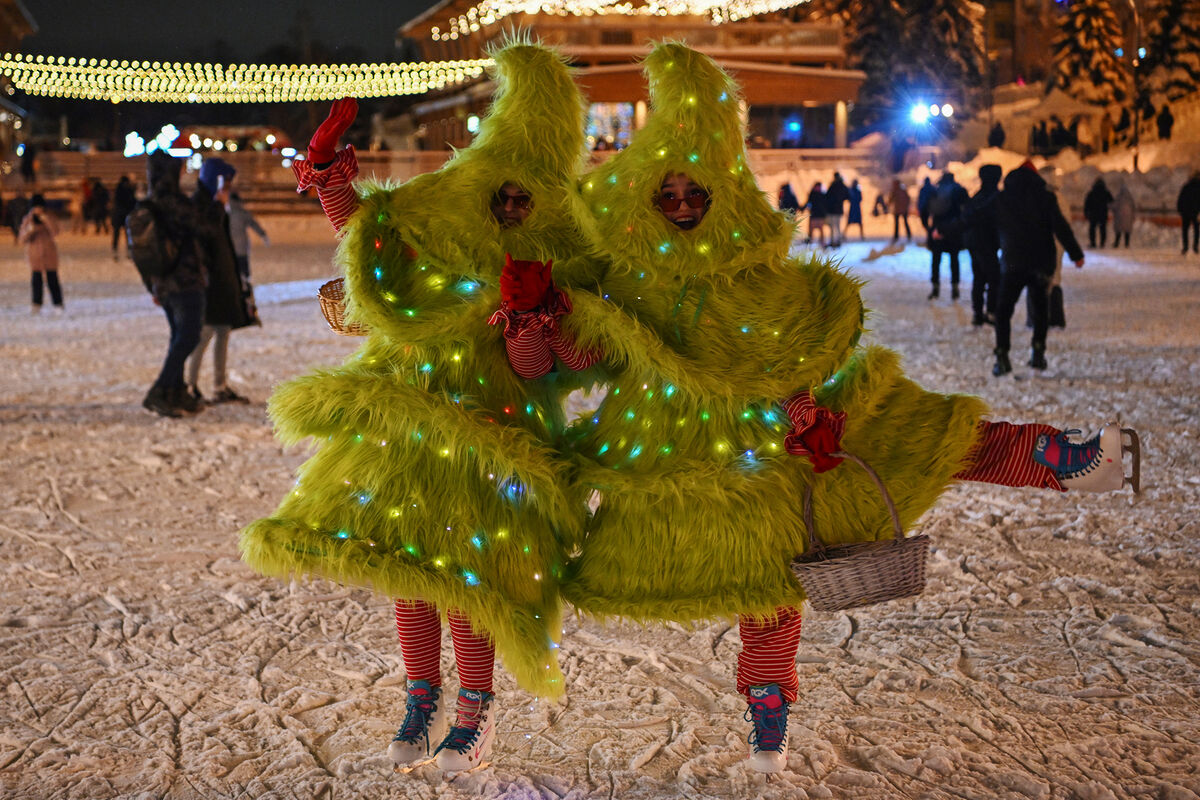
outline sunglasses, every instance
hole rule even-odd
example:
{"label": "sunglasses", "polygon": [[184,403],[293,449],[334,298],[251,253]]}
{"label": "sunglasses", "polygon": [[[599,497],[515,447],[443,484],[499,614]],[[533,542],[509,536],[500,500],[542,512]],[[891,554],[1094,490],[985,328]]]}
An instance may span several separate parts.
{"label": "sunglasses", "polygon": [[510,194],[497,192],[492,199],[492,204],[499,208],[505,208],[511,203],[514,209],[523,210],[529,209],[531,204],[531,197],[527,194]]}
{"label": "sunglasses", "polygon": [[660,195],[656,198],[656,202],[661,210],[665,212],[673,212],[679,209],[681,204],[685,204],[692,209],[699,209],[705,206],[709,202],[709,197],[708,193],[701,190],[694,190],[689,192],[683,197],[667,197]]}

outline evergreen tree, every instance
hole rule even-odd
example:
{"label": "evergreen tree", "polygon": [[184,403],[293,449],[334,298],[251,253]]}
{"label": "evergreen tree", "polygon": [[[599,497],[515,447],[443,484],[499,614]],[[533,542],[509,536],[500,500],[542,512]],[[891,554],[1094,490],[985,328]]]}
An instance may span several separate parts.
{"label": "evergreen tree", "polygon": [[1140,67],[1144,80],[1144,86],[1151,94],[1172,102],[1200,91],[1200,7],[1195,0],[1160,0],[1154,7],[1148,29],[1145,58]]}
{"label": "evergreen tree", "polygon": [[894,0],[859,0],[853,19],[853,27],[848,33],[848,50],[852,66],[865,72],[866,79],[860,88],[858,105],[864,109],[863,118],[868,121],[878,117],[886,110],[901,105],[895,72],[899,65],[898,49],[904,38],[905,21],[902,11]]}
{"label": "evergreen tree", "polygon": [[916,0],[905,4],[905,35],[894,70],[898,83],[915,92],[931,92],[935,98],[953,103],[962,113],[968,113],[976,106],[978,91],[982,88],[986,71],[986,57],[983,32],[984,7],[973,0]]}
{"label": "evergreen tree", "polygon": [[1053,45],[1052,68],[1046,91],[1059,87],[1069,95],[1085,102],[1102,106],[1124,102],[1129,96],[1129,75],[1127,67],[1116,54],[1124,45],[1122,30],[1109,0],[1073,0],[1062,22],[1060,32]]}

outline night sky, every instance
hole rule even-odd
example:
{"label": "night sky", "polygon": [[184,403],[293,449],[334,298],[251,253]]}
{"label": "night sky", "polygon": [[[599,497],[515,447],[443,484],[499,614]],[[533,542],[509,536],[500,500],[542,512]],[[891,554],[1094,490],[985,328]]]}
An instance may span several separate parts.
{"label": "night sky", "polygon": [[22,41],[23,52],[87,57],[153,60],[192,60],[221,53],[212,43],[223,40],[233,61],[251,61],[273,45],[295,44],[298,38],[298,17],[305,8],[311,20],[311,38],[331,49],[335,61],[340,53],[376,61],[397,60],[393,37],[398,27],[433,4],[435,0],[327,0],[283,0],[275,3],[256,0],[142,0],[23,0],[40,31]]}

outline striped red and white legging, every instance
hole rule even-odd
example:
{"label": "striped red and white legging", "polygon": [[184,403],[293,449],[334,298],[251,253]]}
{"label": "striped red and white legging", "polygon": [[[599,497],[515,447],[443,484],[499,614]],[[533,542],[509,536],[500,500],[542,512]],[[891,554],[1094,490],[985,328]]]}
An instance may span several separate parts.
{"label": "striped red and white legging", "polygon": [[[1013,487],[1031,487],[1064,490],[1053,471],[1032,459],[1034,444],[1039,434],[1056,435],[1061,431],[1049,425],[982,421],[979,425],[981,437],[968,456],[970,466],[955,475],[955,479],[990,483]],[[739,616],[739,626],[743,647],[738,656],[736,683],[738,693],[746,694],[750,686],[778,683],[787,702],[795,702],[798,690],[798,677],[795,665],[801,630],[801,614],[798,608],[779,607],[774,617],[762,618]]]}
{"label": "striped red and white legging", "polygon": [[[440,658],[441,654],[441,623],[437,607],[422,600],[396,600],[394,606],[398,635],[408,680],[426,680],[433,686],[441,686]],[[491,638],[473,631],[470,621],[462,611],[452,608],[447,614],[459,678],[460,688],[492,693],[495,656],[495,649]]]}

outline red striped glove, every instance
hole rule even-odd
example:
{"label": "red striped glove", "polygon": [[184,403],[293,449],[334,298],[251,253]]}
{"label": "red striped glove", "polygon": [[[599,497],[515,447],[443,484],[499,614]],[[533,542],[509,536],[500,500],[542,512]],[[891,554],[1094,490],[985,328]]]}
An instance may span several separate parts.
{"label": "red striped glove", "polygon": [[338,142],[343,134],[353,123],[357,114],[357,100],[351,96],[335,100],[326,119],[318,128],[310,140],[306,157],[321,169],[334,160]]}
{"label": "red striped glove", "polygon": [[794,426],[786,436],[784,441],[787,452],[808,457],[813,466],[814,473],[822,473],[836,467],[844,459],[830,455],[840,449],[840,439],[844,432],[846,412],[834,412],[827,408],[815,404],[809,391],[805,390],[795,394],[783,402],[782,406]]}

